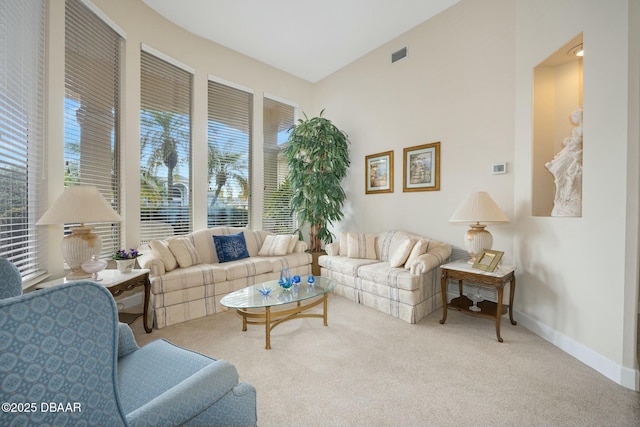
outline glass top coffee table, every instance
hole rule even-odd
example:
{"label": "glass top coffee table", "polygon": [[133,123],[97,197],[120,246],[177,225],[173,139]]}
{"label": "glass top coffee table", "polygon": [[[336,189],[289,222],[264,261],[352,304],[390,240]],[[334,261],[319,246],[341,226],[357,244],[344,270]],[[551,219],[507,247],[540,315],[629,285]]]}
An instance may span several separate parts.
{"label": "glass top coffee table", "polygon": [[[264,324],[266,336],[266,349],[271,349],[270,340],[270,332],[274,327],[283,322],[297,318],[323,318],[324,326],[328,326],[327,319],[328,293],[336,286],[336,282],[330,279],[316,276],[314,284],[308,284],[304,275],[299,285],[295,285],[288,289],[283,289],[276,280],[258,284],[233,292],[223,297],[219,303],[229,308],[235,308],[237,312],[243,319],[243,331],[247,330],[247,324]],[[324,304],[322,314],[304,312],[320,304]],[[267,295],[263,295],[259,289],[269,288],[273,290]],[[272,307],[282,307],[272,311]]]}

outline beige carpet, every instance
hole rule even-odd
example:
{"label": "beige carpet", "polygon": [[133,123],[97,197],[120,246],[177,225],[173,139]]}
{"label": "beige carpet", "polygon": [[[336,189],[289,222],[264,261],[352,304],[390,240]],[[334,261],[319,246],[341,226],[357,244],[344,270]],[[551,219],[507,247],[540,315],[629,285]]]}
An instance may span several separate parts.
{"label": "beige carpet", "polygon": [[230,311],[154,331],[150,334],[144,333],[141,318],[132,325],[140,346],[156,338],[165,338],[177,344],[234,363],[242,380],[252,383],[257,389],[258,426],[614,426],[640,426],[640,394],[620,386],[520,326],[512,326],[504,316],[501,333],[505,343],[497,343],[494,322],[449,310],[447,324],[439,325],[440,310],[412,325],[331,294],[329,305],[329,327],[323,327],[321,319],[299,319],[278,325],[272,332],[272,350],[265,350],[264,327],[251,325],[246,333],[241,331],[241,317]]}

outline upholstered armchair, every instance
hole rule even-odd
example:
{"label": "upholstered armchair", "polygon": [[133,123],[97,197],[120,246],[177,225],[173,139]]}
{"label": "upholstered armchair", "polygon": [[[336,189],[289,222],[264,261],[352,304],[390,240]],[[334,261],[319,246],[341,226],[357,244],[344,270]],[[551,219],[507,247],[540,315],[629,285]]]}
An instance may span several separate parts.
{"label": "upholstered armchair", "polygon": [[228,362],[214,359],[179,347],[161,339],[139,348],[128,325],[119,323],[115,303],[109,292],[101,285],[87,281],[79,281],[0,300],[0,400],[3,404],[0,420],[2,426],[44,425],[127,426],[256,426],[256,389],[248,383],[240,382],[235,367]]}
{"label": "upholstered armchair", "polygon": [[16,266],[5,258],[0,258],[0,299],[2,299],[20,295],[22,294],[22,281],[20,272]]}

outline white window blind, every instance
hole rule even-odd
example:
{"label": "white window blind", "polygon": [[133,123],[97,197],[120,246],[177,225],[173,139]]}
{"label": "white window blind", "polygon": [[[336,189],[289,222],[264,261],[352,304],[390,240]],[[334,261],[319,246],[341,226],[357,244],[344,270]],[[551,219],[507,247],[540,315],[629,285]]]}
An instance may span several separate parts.
{"label": "white window blind", "polygon": [[191,96],[192,74],[143,50],[141,56],[141,210],[141,238],[143,242],[190,232],[192,222],[191,207]]}
{"label": "white window blind", "polygon": [[43,230],[35,224],[44,211],[42,204],[43,161],[42,156],[44,140],[44,54],[45,0],[2,0],[0,4],[0,255],[16,265],[24,279],[29,279],[43,270],[41,256],[46,245]]}
{"label": "white window blind", "polygon": [[213,81],[208,82],[208,175],[209,179],[208,198],[208,227],[221,226],[238,226],[245,227],[249,225],[250,167],[253,94]]}
{"label": "white window blind", "polygon": [[295,110],[293,106],[265,97],[263,105],[264,161],[264,196],[263,229],[276,233],[293,233],[296,229],[294,216],[291,212],[289,205],[291,190],[286,179],[288,172],[288,166],[283,153],[291,129],[294,123]]}
{"label": "white window blind", "polygon": [[[120,140],[119,129],[120,105],[120,57],[124,41],[119,34],[78,0],[65,0],[65,54],[64,155],[65,187],[80,184],[96,186],[116,211],[120,212],[119,157]],[[109,257],[120,248],[121,232],[120,223],[94,224],[95,230],[102,238],[102,257]],[[71,232],[66,228],[65,233]]]}

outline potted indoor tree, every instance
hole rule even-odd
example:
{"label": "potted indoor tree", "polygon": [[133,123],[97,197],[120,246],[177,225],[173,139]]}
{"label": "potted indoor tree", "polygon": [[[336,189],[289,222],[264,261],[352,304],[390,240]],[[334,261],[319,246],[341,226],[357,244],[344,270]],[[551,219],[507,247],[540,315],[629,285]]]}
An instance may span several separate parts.
{"label": "potted indoor tree", "polygon": [[317,257],[322,251],[322,243],[332,243],[334,236],[328,226],[343,218],[342,208],[346,195],[341,185],[341,181],[346,175],[350,162],[347,134],[335,126],[329,119],[322,117],[323,109],[319,116],[309,119],[306,115],[292,128],[285,153],[289,169],[288,178],[291,190],[290,208],[297,216],[300,227],[309,224],[309,247],[314,259],[314,275],[318,275]]}

